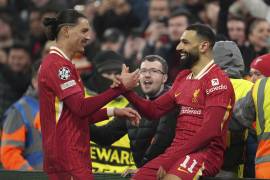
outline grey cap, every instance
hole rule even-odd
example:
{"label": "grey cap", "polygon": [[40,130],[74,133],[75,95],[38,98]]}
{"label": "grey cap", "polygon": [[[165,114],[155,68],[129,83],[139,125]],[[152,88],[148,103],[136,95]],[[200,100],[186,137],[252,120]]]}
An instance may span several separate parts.
{"label": "grey cap", "polygon": [[244,71],[244,67],[245,69],[243,58],[241,53],[236,43],[232,41],[219,41],[217,42],[216,42],[213,48],[213,50],[214,62],[220,66],[222,70],[223,70],[232,78],[242,78]]}

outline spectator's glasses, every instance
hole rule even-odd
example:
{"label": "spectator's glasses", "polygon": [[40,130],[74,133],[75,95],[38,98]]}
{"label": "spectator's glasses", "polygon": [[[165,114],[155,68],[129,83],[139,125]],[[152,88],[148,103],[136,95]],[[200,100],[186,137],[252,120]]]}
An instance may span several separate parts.
{"label": "spectator's glasses", "polygon": [[140,74],[142,75],[146,75],[148,73],[151,75],[160,74],[164,75],[165,73],[162,71],[154,68],[148,69],[143,69],[145,68],[141,69],[140,70]]}

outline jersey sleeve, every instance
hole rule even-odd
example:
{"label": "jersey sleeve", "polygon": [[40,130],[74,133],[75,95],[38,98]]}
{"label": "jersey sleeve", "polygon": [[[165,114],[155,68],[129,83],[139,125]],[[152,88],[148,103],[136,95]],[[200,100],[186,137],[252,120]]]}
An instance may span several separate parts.
{"label": "jersey sleeve", "polygon": [[78,77],[76,69],[67,63],[57,62],[55,62],[49,66],[49,70],[50,72],[47,71],[47,78],[48,76],[47,82],[48,86],[53,90],[57,97],[61,100],[71,95],[79,92],[82,91],[82,90],[78,82]]}

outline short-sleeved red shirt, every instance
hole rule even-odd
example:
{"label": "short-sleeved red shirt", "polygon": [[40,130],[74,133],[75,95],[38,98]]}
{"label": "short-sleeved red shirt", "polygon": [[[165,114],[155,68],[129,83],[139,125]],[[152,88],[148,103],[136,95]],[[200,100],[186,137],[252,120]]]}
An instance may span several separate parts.
{"label": "short-sleeved red shirt", "polygon": [[63,99],[71,95],[84,91],[84,89],[79,76],[74,66],[58,48],[54,47],[44,59],[39,72],[38,79],[40,103],[40,112],[42,136],[43,141],[44,159],[44,170],[49,173],[56,172],[62,172],[83,167],[87,167],[91,168],[91,164],[89,152],[90,145],[89,144],[89,133],[88,120],[80,118],[72,113],[63,103]]}

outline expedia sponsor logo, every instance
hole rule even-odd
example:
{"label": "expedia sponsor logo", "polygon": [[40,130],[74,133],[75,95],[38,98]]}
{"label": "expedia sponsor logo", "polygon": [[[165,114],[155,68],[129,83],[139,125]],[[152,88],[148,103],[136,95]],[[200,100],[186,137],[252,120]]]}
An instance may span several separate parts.
{"label": "expedia sponsor logo", "polygon": [[182,106],[180,114],[184,114],[195,115],[201,115],[202,114],[202,110],[201,109],[197,109],[190,107],[186,106]]}
{"label": "expedia sponsor logo", "polygon": [[213,88],[207,89],[206,88],[206,93],[207,95],[219,90],[226,90],[227,88],[227,86],[222,84],[221,85],[212,87]]}

